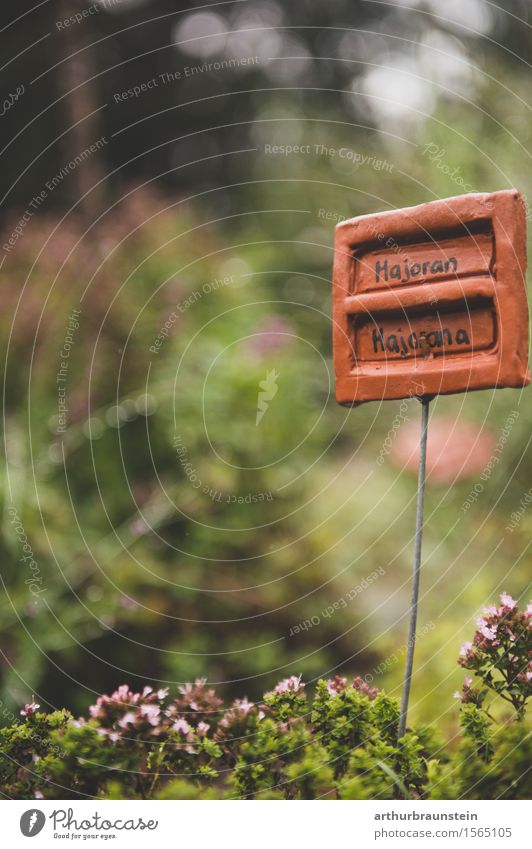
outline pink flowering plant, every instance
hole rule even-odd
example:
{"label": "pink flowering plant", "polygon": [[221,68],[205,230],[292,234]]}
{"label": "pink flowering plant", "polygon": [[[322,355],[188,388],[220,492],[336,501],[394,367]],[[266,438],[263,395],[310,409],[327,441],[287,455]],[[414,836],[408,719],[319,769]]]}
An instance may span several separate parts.
{"label": "pink flowering plant", "polygon": [[472,704],[480,708],[490,690],[499,697],[512,705],[520,719],[524,716],[527,702],[532,694],[532,603],[523,611],[519,610],[517,602],[506,593],[501,593],[499,606],[493,606],[484,610],[483,614],[477,621],[477,629],[472,642],[465,643],[461,648],[459,662],[462,667],[473,672],[480,680],[482,688],[473,687],[471,676],[466,676],[462,691],[454,695],[464,704]]}
{"label": "pink flowering plant", "polygon": [[[530,608],[521,613],[513,599],[503,593],[500,606],[485,611],[472,641],[462,648],[459,662],[479,679],[478,687],[469,674],[460,693],[462,736],[459,744],[446,745],[431,726],[412,727],[398,740],[399,702],[358,676],[351,680],[341,675],[318,681],[312,695],[299,675],[284,678],[256,702],[241,697],[226,705],[203,678],[182,685],[172,695],[167,687],[156,689],[146,685],[139,693],[122,684],[110,695],[99,695],[85,717],[75,718],[66,710],[48,713],[33,699],[22,708],[19,721],[0,729],[0,791],[4,797],[18,799],[79,799],[83,798],[168,799],[385,799],[530,798],[530,764],[532,760],[532,738],[525,714],[530,688]],[[496,725],[485,706],[490,689],[515,708],[515,719]]]}

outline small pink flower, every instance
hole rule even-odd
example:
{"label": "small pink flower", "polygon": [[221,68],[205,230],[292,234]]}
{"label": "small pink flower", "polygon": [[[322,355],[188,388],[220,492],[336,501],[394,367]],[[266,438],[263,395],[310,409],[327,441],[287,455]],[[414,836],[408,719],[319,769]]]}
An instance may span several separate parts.
{"label": "small pink flower", "polygon": [[193,692],[195,688],[200,688],[204,686],[207,680],[206,678],[196,678],[194,684],[188,682],[183,685],[179,686],[179,692],[184,695],[189,695]]}
{"label": "small pink flower", "polygon": [[142,518],[138,518],[129,523],[129,529],[132,535],[139,536],[147,533],[149,527],[146,523]]}
{"label": "small pink flower", "polygon": [[153,704],[149,704],[140,706],[140,714],[146,717],[150,725],[156,726],[158,723],[160,713],[160,709],[157,705]]}
{"label": "small pink flower", "polygon": [[118,725],[122,728],[127,728],[128,724],[134,725],[136,719],[136,715],[133,711],[129,711],[124,714],[124,716],[118,721]]}
{"label": "small pink flower", "polygon": [[19,714],[26,717],[33,716],[39,708],[41,704],[34,703],[36,702],[26,703],[23,709],[22,708]]}
{"label": "small pink flower", "polygon": [[172,724],[172,729],[176,731],[183,736],[186,736],[190,730],[190,726],[187,721],[183,718],[179,718]]}
{"label": "small pink flower", "polygon": [[209,730],[210,726],[207,722],[200,721],[197,726],[197,733],[199,737],[205,737]]}
{"label": "small pink flower", "polygon": [[353,680],[352,684],[352,688],[356,690],[362,694],[367,696],[371,700],[375,699],[379,692],[378,687],[372,687],[358,675]]}
{"label": "small pink flower", "polygon": [[302,688],[303,690],[305,685],[301,683],[302,676],[297,676],[293,675],[279,682],[273,691],[277,694],[285,694],[291,692],[298,693]]}
{"label": "small pink flower", "polygon": [[331,695],[335,695],[344,690],[345,690],[347,682],[347,678],[343,676],[335,676],[335,679],[328,679],[326,683],[327,690]]}
{"label": "small pink flower", "polygon": [[502,605],[506,608],[512,610],[517,606],[517,602],[508,594],[504,592],[500,595],[500,600]]}
{"label": "small pink flower", "polygon": [[472,642],[468,641],[463,643],[460,649],[459,653],[461,657],[466,657],[467,655],[471,650],[473,646]]}
{"label": "small pink flower", "polygon": [[254,703],[251,702],[246,698],[239,700],[240,699],[235,699],[233,707],[240,711],[245,715],[254,707]]}
{"label": "small pink flower", "polygon": [[466,676],[463,684],[462,691],[455,691],[454,698],[460,700],[461,704],[466,704],[470,703],[478,706],[482,703],[483,697],[483,693],[477,689],[472,687],[472,680],[471,676]]}
{"label": "small pink flower", "polygon": [[489,627],[486,625],[481,626],[483,627],[479,627],[479,631],[486,639],[490,641],[495,640],[497,631],[495,627]]}
{"label": "small pink flower", "polygon": [[112,696],[112,698],[118,701],[127,701],[130,695],[132,695],[129,690],[128,685],[120,685]]}

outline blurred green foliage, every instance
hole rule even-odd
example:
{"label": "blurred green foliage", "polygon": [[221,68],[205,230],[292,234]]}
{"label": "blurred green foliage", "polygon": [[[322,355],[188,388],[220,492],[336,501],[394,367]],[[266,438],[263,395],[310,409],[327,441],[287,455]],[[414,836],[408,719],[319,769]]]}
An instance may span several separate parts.
{"label": "blurred green foliage", "polygon": [[[400,404],[370,405],[350,411],[334,403],[330,342],[330,283],[334,219],[458,194],[463,190],[423,150],[438,145],[450,170],[458,166],[464,182],[481,191],[515,186],[532,198],[532,179],[522,151],[512,138],[516,98],[525,86],[517,74],[512,77],[513,99],[503,94],[503,65],[476,90],[476,105],[442,96],[431,120],[416,126],[408,143],[350,123],[312,120],[294,94],[292,105],[301,143],[351,149],[389,162],[389,170],[345,162],[327,155],[268,157],[260,150],[242,165],[243,183],[218,190],[214,212],[207,197],[191,200],[136,188],[89,229],[74,217],[35,216],[0,270],[1,338],[6,347],[5,420],[6,469],[3,484],[2,575],[5,602],[0,623],[3,676],[2,705],[12,711],[34,693],[42,705],[78,710],[122,682],[180,682],[202,674],[228,692],[260,693],[273,677],[296,672],[311,680],[335,670],[358,671],[397,694],[404,666],[416,485],[414,476],[376,459]],[[436,398],[431,410],[499,434],[511,410],[520,412],[499,462],[471,510],[460,510],[477,478],[440,488],[428,486],[420,622],[412,712],[418,719],[450,719],[452,702],[441,697],[458,685],[457,643],[469,633],[473,617],[502,589],[524,599],[530,577],[531,510],[511,533],[504,529],[530,485],[530,389]],[[58,373],[72,309],[80,310],[67,367],[68,428],[58,434]],[[15,510],[42,578],[39,595],[28,590],[29,573],[9,509]],[[274,369],[279,389],[258,427],[256,421],[259,386]],[[277,120],[277,141],[295,124]],[[418,418],[417,402],[411,401],[408,416]]]}

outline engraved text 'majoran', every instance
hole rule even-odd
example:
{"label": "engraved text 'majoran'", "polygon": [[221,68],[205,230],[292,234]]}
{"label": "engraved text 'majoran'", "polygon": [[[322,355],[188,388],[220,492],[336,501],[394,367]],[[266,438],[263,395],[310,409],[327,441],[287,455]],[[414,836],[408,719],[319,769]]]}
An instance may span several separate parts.
{"label": "engraved text 'majoran'", "polygon": [[410,263],[406,260],[402,263],[398,263],[390,264],[388,259],[381,260],[377,260],[375,267],[375,283],[387,282],[391,280],[395,280],[403,283],[407,283],[412,279],[418,278],[423,279],[428,276],[433,277],[438,275],[456,274],[458,269],[458,261],[456,257],[450,257],[444,260],[438,259]]}

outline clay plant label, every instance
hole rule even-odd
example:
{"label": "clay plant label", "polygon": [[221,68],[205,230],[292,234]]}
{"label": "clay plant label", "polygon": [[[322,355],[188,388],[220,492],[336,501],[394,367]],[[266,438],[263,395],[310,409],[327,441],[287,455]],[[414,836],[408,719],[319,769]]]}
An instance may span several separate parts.
{"label": "clay plant label", "polygon": [[337,402],[352,406],[366,401],[454,393],[490,388],[523,387],[529,383],[528,358],[528,311],[524,277],[526,268],[525,209],[523,199],[515,189],[493,193],[471,194],[426,203],[419,206],[357,217],[336,225],[333,279],[333,344]]}

